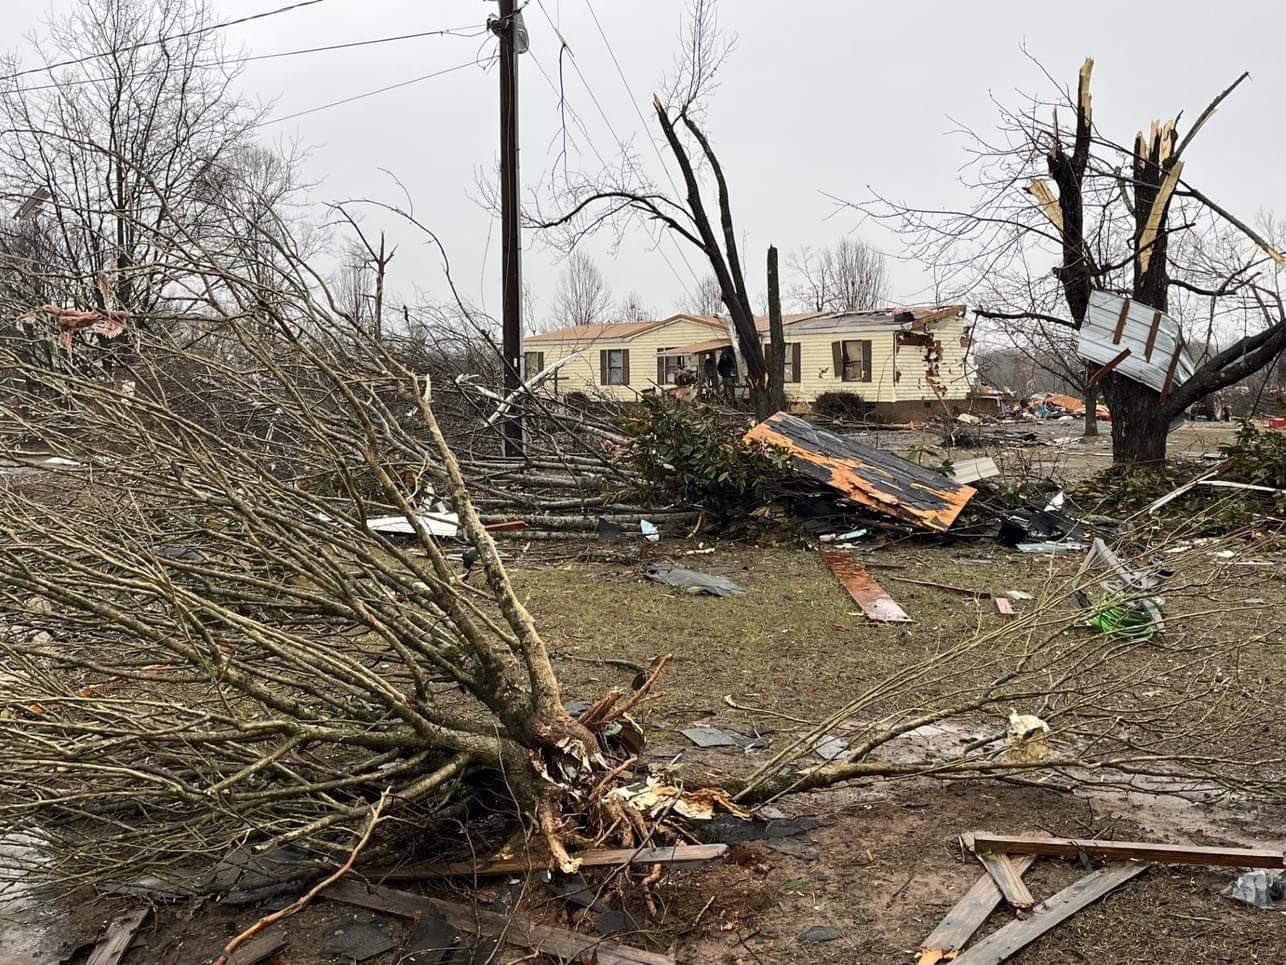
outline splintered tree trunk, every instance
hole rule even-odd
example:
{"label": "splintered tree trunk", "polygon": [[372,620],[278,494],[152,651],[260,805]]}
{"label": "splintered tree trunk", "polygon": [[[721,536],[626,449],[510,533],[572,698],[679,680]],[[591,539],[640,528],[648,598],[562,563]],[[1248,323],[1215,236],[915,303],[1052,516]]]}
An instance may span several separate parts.
{"label": "splintered tree trunk", "polygon": [[[775,246],[769,246],[767,258],[767,274],[771,352],[769,374],[769,383],[771,392],[770,405],[775,412],[786,409],[785,386],[785,353],[784,330],[779,287],[778,252]],[[760,420],[766,418],[757,414]]]}
{"label": "splintered tree trunk", "polygon": [[1111,428],[1114,465],[1161,464],[1166,458],[1168,419],[1161,409],[1159,393],[1150,388],[1112,373],[1103,380],[1102,389],[1111,413]]}
{"label": "splintered tree trunk", "polygon": [[1093,374],[1094,366],[1089,363],[1086,367],[1086,382],[1084,394],[1085,407],[1084,428],[1084,436],[1098,436],[1097,409],[1099,394],[1097,383],[1091,383],[1087,380]]}

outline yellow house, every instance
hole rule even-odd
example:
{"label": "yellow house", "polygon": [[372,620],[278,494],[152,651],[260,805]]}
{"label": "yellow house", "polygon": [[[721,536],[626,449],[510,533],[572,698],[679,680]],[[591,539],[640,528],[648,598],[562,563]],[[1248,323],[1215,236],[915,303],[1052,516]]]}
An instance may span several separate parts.
{"label": "yellow house", "polygon": [[[944,404],[953,412],[966,408],[973,367],[970,362],[971,324],[965,319],[965,305],[933,305],[847,313],[813,313],[787,316],[783,319],[786,353],[786,392],[789,402],[808,405],[824,392],[843,392],[859,396],[878,413],[910,417]],[[718,317],[680,314],[656,321],[575,326],[528,337],[524,343],[524,368],[528,377],[568,355],[574,355],[546,385],[559,394],[577,393],[626,401],[671,387],[681,366],[699,374],[707,362],[732,345],[727,322]],[[755,320],[770,354],[766,316]]]}

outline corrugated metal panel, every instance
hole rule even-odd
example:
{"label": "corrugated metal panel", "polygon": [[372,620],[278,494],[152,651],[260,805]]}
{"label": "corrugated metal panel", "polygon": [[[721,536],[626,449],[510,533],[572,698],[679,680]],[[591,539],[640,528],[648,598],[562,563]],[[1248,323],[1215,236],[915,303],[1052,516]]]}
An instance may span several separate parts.
{"label": "corrugated metal panel", "polygon": [[779,412],[746,433],[744,441],[779,447],[790,454],[794,470],[840,491],[846,498],[880,512],[932,530],[946,531],[976,491],[896,455],[817,428],[805,420]]}
{"label": "corrugated metal panel", "polygon": [[[1175,319],[1148,306],[1105,291],[1093,291],[1091,296],[1084,323],[1079,331],[1078,356],[1101,366],[1109,364],[1128,349],[1129,354],[1115,365],[1113,371],[1162,393],[1176,350],[1179,355],[1172,379],[1171,392],[1195,373],[1195,364],[1184,346],[1180,326]],[[1122,326],[1121,313],[1128,300],[1130,304]]]}

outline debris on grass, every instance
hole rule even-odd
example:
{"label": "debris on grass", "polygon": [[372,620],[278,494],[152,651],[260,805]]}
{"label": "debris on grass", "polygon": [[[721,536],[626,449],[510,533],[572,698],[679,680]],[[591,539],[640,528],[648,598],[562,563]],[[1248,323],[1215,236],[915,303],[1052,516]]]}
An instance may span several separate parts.
{"label": "debris on grass", "polygon": [[701,573],[682,566],[665,563],[651,563],[644,570],[644,576],[652,581],[679,588],[692,595],[707,595],[721,597],[738,595],[745,592],[744,588],[724,577]]}

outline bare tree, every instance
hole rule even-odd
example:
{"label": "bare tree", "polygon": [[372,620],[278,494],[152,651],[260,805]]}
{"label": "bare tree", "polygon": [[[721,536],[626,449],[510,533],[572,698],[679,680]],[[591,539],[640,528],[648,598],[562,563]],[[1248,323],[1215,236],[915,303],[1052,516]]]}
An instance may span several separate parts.
{"label": "bare tree", "polygon": [[[153,226],[179,213],[192,233],[222,234],[223,227],[212,220],[212,195],[233,169],[234,155],[246,148],[258,115],[231,94],[237,68],[228,66],[207,5],[199,0],[77,0],[34,44],[39,60],[66,64],[0,89],[0,120],[7,132],[0,142],[0,195],[20,200],[43,196],[32,215],[56,225],[42,254],[47,283],[58,287],[54,302],[103,309],[103,298],[93,282],[100,271],[110,271],[114,302],[127,310],[149,312],[165,297],[175,297],[167,255],[140,226]],[[177,205],[177,211],[166,212],[162,204]]]}
{"label": "bare tree", "polygon": [[681,310],[695,314],[713,316],[725,313],[722,297],[722,292],[717,278],[712,274],[704,275],[691,296],[696,300],[691,303],[685,302],[679,306]]}
{"label": "bare tree", "polygon": [[[679,170],[684,188],[683,198],[673,198],[629,168],[616,178],[597,176],[567,182],[568,197],[558,199],[563,212],[548,218],[537,212],[530,216],[531,224],[553,235],[561,231],[561,245],[569,249],[586,235],[609,223],[638,219],[655,221],[697,249],[707,261],[718,284],[721,298],[738,348],[756,417],[766,419],[772,411],[765,356],[745,280],[728,183],[719,159],[702,124],[702,107],[716,84],[718,71],[732,43],[721,34],[714,0],[693,0],[683,31],[674,73],[663,97],[654,97],[654,113],[670,154]],[[703,184],[702,172],[709,171],[716,208],[708,207],[709,184]]]}
{"label": "bare tree", "polygon": [[572,325],[581,326],[603,321],[608,317],[611,311],[611,293],[601,272],[589,256],[579,251],[573,251],[559,277],[558,285],[553,297],[552,316],[549,321],[549,327],[554,329]]}
{"label": "bare tree", "polygon": [[833,246],[816,251],[806,246],[790,259],[788,264],[797,277],[791,294],[804,311],[850,312],[877,308],[884,304],[887,297],[887,271],[885,255],[863,242],[844,237]]}
{"label": "bare tree", "polygon": [[636,290],[631,290],[622,300],[615,313],[618,320],[631,322],[652,320],[656,315],[646,303],[642,295]]}
{"label": "bare tree", "polygon": [[[918,208],[878,196],[856,207],[901,228],[913,254],[933,267],[938,285],[982,305],[979,315],[1006,323],[1081,327],[1094,288],[1126,294],[1138,303],[1183,316],[1208,318],[1211,334],[1241,330],[1220,348],[1202,354],[1192,377],[1165,395],[1110,370],[1095,373],[1111,410],[1114,460],[1123,464],[1164,460],[1168,425],[1194,403],[1271,363],[1286,346],[1286,313],[1274,284],[1265,284],[1264,267],[1286,261],[1268,239],[1199,190],[1183,173],[1183,153],[1220,104],[1248,76],[1243,74],[1205,109],[1181,139],[1175,121],[1154,123],[1125,146],[1094,129],[1089,86],[1092,61],[1084,62],[1075,93],[1063,89],[1052,102],[1033,97],[1020,109],[1001,108],[1000,138],[971,134],[973,206],[960,210]],[[1058,260],[1051,275],[1038,267],[1051,254]],[[1072,114],[1071,129],[1057,121],[1059,110]]]}

